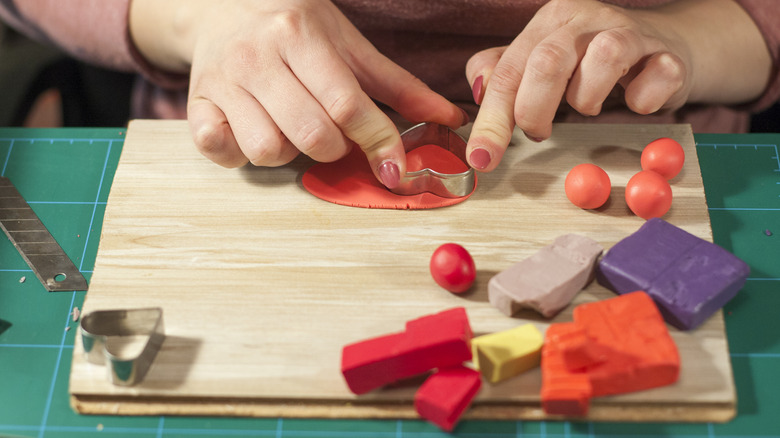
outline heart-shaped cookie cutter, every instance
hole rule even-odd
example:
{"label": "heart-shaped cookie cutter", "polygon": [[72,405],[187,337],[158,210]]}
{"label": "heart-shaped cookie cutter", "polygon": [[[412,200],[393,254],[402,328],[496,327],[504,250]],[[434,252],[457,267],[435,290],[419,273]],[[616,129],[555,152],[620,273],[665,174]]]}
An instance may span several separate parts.
{"label": "heart-shaped cookie cutter", "polygon": [[[142,309],[93,311],[83,316],[80,323],[81,338],[86,358],[91,363],[107,366],[110,381],[115,385],[130,386],[142,381],[165,339],[162,308],[143,308]],[[143,347],[137,354],[127,353],[126,341],[140,338],[144,340]]]}
{"label": "heart-shaped cookie cutter", "polygon": [[[415,195],[427,192],[443,197],[450,198],[468,196],[474,189],[476,179],[474,169],[470,167],[467,171],[453,174],[446,174],[427,168],[407,173],[402,177],[398,186],[390,190],[395,194],[404,195]],[[448,150],[468,165],[465,153],[467,144],[466,140],[454,131],[445,126],[429,122],[425,122],[414,126],[401,134],[402,142],[407,153],[415,148],[426,145],[436,145]]]}

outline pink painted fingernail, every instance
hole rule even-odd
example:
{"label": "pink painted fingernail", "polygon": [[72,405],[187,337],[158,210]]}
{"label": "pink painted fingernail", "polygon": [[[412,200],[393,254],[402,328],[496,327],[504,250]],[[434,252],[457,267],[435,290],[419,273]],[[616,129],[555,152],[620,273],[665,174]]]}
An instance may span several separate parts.
{"label": "pink painted fingernail", "polygon": [[475,80],[473,84],[472,89],[473,98],[476,104],[480,105],[484,96],[483,95],[483,85],[484,77],[480,74]]}
{"label": "pink painted fingernail", "polygon": [[386,161],[381,164],[379,168],[378,173],[382,182],[387,188],[392,189],[398,186],[400,182],[400,172],[398,166],[394,163],[390,161]]}
{"label": "pink painted fingernail", "polygon": [[489,166],[491,159],[489,152],[484,149],[478,148],[473,150],[469,157],[469,160],[473,167],[481,170],[486,168]]}

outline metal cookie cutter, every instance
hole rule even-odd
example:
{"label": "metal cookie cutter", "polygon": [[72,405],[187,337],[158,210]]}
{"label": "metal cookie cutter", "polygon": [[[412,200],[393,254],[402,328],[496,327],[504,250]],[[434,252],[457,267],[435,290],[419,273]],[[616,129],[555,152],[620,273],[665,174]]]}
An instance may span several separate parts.
{"label": "metal cookie cutter", "polygon": [[[131,386],[141,381],[145,376],[165,338],[162,308],[145,308],[143,309],[94,311],[82,317],[80,325],[82,342],[86,358],[90,363],[106,365],[109,373],[109,379],[114,385]],[[139,344],[144,344],[140,349]]]}
{"label": "metal cookie cutter", "polygon": [[[429,192],[441,197],[452,198],[466,196],[473,191],[475,183],[475,169],[470,168],[465,172],[453,174],[444,174],[429,168],[407,173],[402,177],[398,186],[390,190],[395,194],[404,195],[414,195]],[[425,145],[436,145],[450,151],[465,163],[468,163],[465,154],[467,144],[465,139],[446,126],[425,122],[417,125],[405,131],[401,135],[402,142],[407,153],[415,148]]]}

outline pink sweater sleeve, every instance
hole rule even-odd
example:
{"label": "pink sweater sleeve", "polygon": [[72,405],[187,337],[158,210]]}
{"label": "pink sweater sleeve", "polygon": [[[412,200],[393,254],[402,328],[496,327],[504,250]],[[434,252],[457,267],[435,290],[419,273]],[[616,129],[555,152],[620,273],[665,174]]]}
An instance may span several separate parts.
{"label": "pink sweater sleeve", "polygon": [[140,55],[129,34],[128,19],[130,0],[0,0],[0,17],[7,23],[36,40],[56,46],[75,58],[94,64],[121,71],[139,73],[155,84],[167,88],[180,88],[186,85],[187,77],[167,73],[154,68]]}
{"label": "pink sweater sleeve", "polygon": [[758,110],[767,108],[780,99],[780,3],[776,0],[736,0],[747,12],[752,18],[757,25],[763,36],[772,58],[773,66],[772,74],[767,88],[762,96],[756,101],[750,105],[751,109]]}

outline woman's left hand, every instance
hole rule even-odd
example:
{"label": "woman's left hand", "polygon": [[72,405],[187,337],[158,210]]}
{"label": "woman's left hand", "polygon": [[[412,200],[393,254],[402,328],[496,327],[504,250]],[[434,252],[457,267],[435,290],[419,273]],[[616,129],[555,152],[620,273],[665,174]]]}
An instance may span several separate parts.
{"label": "woman's left hand", "polygon": [[[467,152],[471,166],[488,172],[498,165],[516,126],[535,142],[551,136],[553,117],[564,99],[575,110],[584,115],[598,116],[605,101],[617,85],[624,88],[625,106],[637,114],[649,114],[664,109],[676,109],[691,101],[733,102],[757,97],[765,87],[771,64],[760,34],[746,13],[732,0],[681,0],[656,9],[626,9],[593,0],[553,0],[541,8],[518,37],[508,46],[489,49],[476,54],[469,60],[466,73],[474,91],[475,100],[482,105],[473,126]],[[722,20],[735,27],[738,37],[718,25]],[[727,78],[733,76],[727,87],[718,82]],[[723,33],[722,45],[712,33]],[[724,68],[724,61],[734,64]]]}

